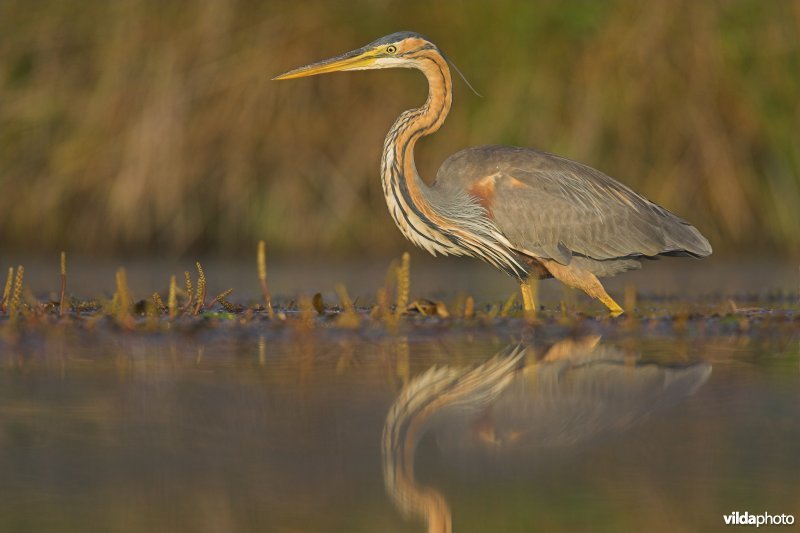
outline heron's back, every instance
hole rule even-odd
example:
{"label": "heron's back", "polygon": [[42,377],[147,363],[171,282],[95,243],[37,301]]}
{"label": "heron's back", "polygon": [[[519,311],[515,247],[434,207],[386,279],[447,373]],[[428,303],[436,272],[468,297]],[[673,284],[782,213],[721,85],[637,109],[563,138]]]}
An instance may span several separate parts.
{"label": "heron's back", "polygon": [[487,210],[487,214],[520,252],[533,257],[552,259],[567,265],[574,259],[593,266],[592,271],[599,275],[609,275],[638,266],[635,257],[653,257],[661,255],[686,255],[703,258],[711,253],[711,246],[696,228],[667,210],[651,202],[612,178],[592,168],[559,156],[530,149],[505,146],[482,146],[461,151],[447,159],[437,173],[435,187],[442,189],[458,188],[473,193]]}

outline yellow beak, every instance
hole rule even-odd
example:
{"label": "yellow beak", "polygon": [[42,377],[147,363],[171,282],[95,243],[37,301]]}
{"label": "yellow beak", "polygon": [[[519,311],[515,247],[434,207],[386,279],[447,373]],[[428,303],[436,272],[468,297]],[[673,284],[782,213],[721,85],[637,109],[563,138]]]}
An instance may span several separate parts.
{"label": "yellow beak", "polygon": [[291,70],[272,78],[274,80],[281,80],[298,78],[339,71],[367,69],[376,62],[376,55],[370,50],[365,48],[361,48],[336,57],[324,60]]}

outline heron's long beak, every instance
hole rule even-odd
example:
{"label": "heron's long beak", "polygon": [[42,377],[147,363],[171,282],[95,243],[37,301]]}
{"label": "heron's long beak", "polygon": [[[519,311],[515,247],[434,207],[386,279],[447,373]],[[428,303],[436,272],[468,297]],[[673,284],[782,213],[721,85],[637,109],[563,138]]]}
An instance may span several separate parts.
{"label": "heron's long beak", "polygon": [[372,50],[367,48],[361,48],[336,57],[324,60],[291,70],[272,78],[274,80],[281,80],[298,78],[339,71],[350,70],[359,70],[368,68],[376,62],[376,56]]}

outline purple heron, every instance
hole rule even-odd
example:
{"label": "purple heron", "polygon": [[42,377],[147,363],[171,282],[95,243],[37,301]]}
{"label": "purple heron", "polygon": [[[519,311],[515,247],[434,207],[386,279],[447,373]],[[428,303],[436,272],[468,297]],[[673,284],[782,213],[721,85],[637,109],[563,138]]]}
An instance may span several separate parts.
{"label": "purple heron", "polygon": [[614,317],[624,311],[606,292],[598,279],[642,266],[638,259],[662,256],[688,256],[699,258],[711,255],[711,245],[695,227],[601,172],[574,161],[537,150],[507,146],[485,146],[466,149],[451,156],[442,164],[432,185],[428,185],[419,177],[414,160],[414,145],[421,138],[440,129],[452,104],[453,86],[447,60],[435,44],[415,32],[397,32],[342,55],[288,71],[273,79],[282,80],[340,71],[392,68],[416,68],[426,76],[429,86],[428,98],[421,107],[403,112],[391,127],[385,140],[381,164],[382,185],[390,214],[406,238],[432,254],[476,257],[511,275],[520,283],[526,315],[536,311],[534,280],[552,277],[581,290],[605,304]]}

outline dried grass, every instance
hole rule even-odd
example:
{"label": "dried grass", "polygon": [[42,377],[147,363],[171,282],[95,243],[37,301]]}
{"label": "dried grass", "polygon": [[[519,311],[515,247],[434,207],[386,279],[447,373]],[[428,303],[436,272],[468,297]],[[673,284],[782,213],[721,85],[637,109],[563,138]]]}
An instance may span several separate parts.
{"label": "dried grass", "polygon": [[179,252],[203,245],[220,250],[245,250],[262,237],[275,253],[300,252],[317,254],[396,250],[404,242],[387,215],[376,170],[386,127],[400,111],[425,100],[421,78],[405,72],[327,77],[282,84],[267,81],[279,71],[357,47],[414,19],[454,59],[486,98],[475,98],[456,81],[456,102],[444,129],[419,150],[420,171],[430,181],[443,158],[466,146],[495,143],[529,146],[566,155],[607,172],[696,224],[720,251],[800,250],[796,208],[800,203],[800,145],[798,141],[800,78],[800,8],[797,2],[622,0],[611,2],[472,2],[453,9],[416,0],[393,4],[363,3],[356,19],[330,2],[174,2],[164,10],[145,0],[120,3],[41,0],[33,10],[26,2],[7,2],[0,10],[2,84],[0,174],[0,239],[6,249],[34,242],[76,250],[113,251],[143,246]]}

